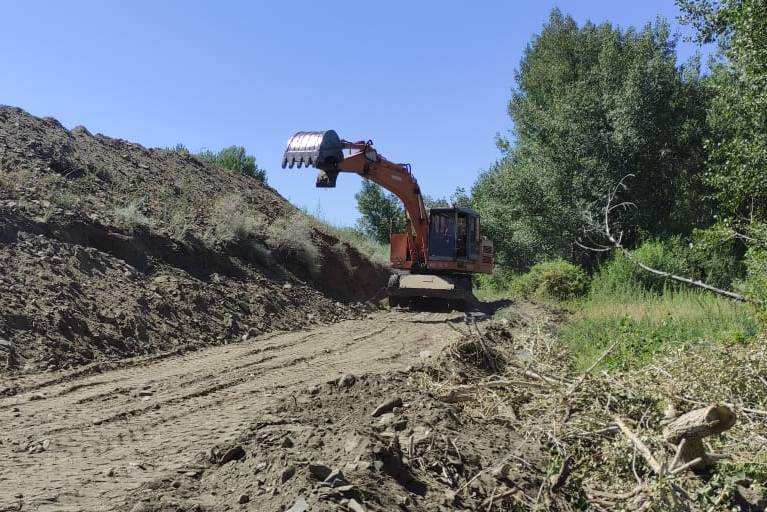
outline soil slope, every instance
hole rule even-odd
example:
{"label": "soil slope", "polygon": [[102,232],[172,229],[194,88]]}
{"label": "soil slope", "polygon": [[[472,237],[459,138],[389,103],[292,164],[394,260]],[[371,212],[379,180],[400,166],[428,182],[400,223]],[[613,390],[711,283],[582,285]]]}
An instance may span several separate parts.
{"label": "soil slope", "polygon": [[84,126],[68,130],[53,118],[36,118],[17,108],[0,107],[0,371],[12,374],[43,369],[51,370],[161,351],[181,350],[207,344],[223,343],[277,329],[292,329],[361,315],[364,307],[355,303],[374,296],[385,282],[385,271],[307,219],[272,189],[250,178],[214,166],[182,152],[145,148],[137,144],[90,133]]}

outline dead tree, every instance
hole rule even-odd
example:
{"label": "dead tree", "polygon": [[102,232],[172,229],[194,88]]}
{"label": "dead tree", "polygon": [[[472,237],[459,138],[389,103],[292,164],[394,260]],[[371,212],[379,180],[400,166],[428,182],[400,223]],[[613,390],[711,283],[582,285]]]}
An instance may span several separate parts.
{"label": "dead tree", "polygon": [[[576,244],[583,249],[594,252],[605,252],[616,250],[621,252],[633,263],[642,269],[658,276],[666,278],[710,291],[718,295],[742,302],[757,302],[738,293],[715,287],[704,282],[653,268],[645,264],[622,245],[623,231],[619,231],[616,235],[611,225],[611,214],[618,209],[637,208],[634,203],[626,201],[613,204],[619,190],[627,188],[625,184],[626,179],[635,176],[630,173],[624,177],[609,191],[601,225],[596,223],[587,229],[585,236],[588,240],[585,244],[583,240],[576,240]],[[597,242],[590,237],[590,233],[596,233],[610,244]]]}

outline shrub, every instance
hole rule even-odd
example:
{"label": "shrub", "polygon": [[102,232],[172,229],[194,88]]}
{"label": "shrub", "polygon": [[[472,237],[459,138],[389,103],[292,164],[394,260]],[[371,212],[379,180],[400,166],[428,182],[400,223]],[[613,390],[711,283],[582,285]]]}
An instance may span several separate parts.
{"label": "shrub", "polygon": [[114,213],[117,218],[118,223],[127,228],[134,228],[140,226],[149,226],[151,223],[150,219],[143,213],[143,199],[133,199],[126,206],[114,209]]}
{"label": "shrub", "polygon": [[552,260],[539,263],[530,268],[529,272],[513,281],[513,289],[526,297],[535,296],[560,300],[568,300],[583,295],[588,289],[588,277],[582,268],[563,260]]}
{"label": "shrub", "polygon": [[225,242],[250,238],[264,238],[266,230],[266,220],[259,214],[252,211],[242,195],[237,193],[233,193],[217,198],[210,213],[210,225],[206,237],[217,242]]}
{"label": "shrub", "polygon": [[741,283],[740,288],[748,297],[761,302],[763,309],[767,303],[767,249],[756,246],[750,248],[747,252],[744,260],[746,269],[746,279]]}
{"label": "shrub", "polygon": [[[591,289],[593,295],[608,295],[634,293],[639,290],[644,290],[661,294],[666,287],[679,288],[685,286],[674,281],[651,273],[641,268],[623,254],[616,252],[613,257],[602,267],[594,277]],[[699,278],[698,274],[689,260],[689,248],[684,246],[679,237],[673,237],[665,240],[652,240],[644,243],[631,253],[635,258],[651,268],[687,277]]]}
{"label": "shrub", "polygon": [[321,269],[322,257],[317,246],[312,239],[312,233],[314,229],[312,220],[306,215],[300,212],[296,212],[291,215],[277,218],[267,227],[266,242],[269,247],[273,249],[282,260],[283,264],[288,265],[292,262],[304,264],[312,277],[316,277]]}
{"label": "shrub", "polygon": [[743,277],[745,269],[742,259],[744,253],[742,246],[732,235],[731,229],[722,225],[716,225],[706,229],[696,229],[693,233],[688,259],[697,269],[703,281],[717,287],[729,289],[736,280]]}

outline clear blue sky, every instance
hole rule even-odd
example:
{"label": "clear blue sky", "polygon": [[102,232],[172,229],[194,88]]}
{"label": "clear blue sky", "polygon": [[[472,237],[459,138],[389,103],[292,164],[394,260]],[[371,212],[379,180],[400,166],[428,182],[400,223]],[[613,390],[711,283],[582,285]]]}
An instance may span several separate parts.
{"label": "clear blue sky", "polygon": [[[270,184],[295,204],[320,211],[333,223],[352,224],[357,215],[353,196],[361,184],[357,176],[340,176],[338,189],[315,190],[313,170],[281,170],[280,161],[286,139],[297,130],[335,129],[346,139],[373,139],[380,152],[394,161],[410,162],[425,194],[448,197],[457,186],[470,187],[479,171],[497,160],[494,135],[511,127],[506,108],[516,66],[532,34],[539,32],[551,9],[557,6],[580,22],[608,20],[620,26],[641,26],[660,15],[676,23],[677,10],[672,0],[620,1],[616,0],[520,1],[398,1],[356,2],[295,0],[290,2],[108,1],[0,1],[0,103],[18,106],[38,116],[54,116],[69,128],[81,124],[96,132],[157,148],[182,143],[193,150],[243,144],[267,172]],[[690,42],[679,45],[679,57],[685,60],[697,49]]]}

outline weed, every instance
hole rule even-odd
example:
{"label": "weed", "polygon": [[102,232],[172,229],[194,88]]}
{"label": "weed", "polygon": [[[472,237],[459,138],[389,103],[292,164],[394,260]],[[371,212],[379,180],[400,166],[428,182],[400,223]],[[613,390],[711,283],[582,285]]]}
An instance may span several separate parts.
{"label": "weed", "polygon": [[72,209],[76,207],[79,203],[78,197],[74,194],[68,191],[64,190],[65,191],[57,191],[51,194],[50,198],[52,203],[61,208],[66,209]]}

